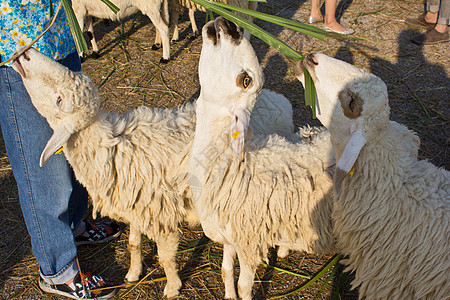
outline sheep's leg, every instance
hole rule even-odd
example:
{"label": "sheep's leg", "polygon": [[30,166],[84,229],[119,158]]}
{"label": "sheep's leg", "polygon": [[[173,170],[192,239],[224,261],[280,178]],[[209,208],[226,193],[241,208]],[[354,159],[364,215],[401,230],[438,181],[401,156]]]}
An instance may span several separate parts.
{"label": "sheep's leg", "polygon": [[277,257],[284,258],[289,255],[289,248],[284,246],[279,246],[277,254],[279,256]]}
{"label": "sheep's leg", "polygon": [[86,19],[86,25],[88,33],[88,36],[90,40],[93,50],[93,57],[95,58],[99,58],[99,52],[94,33],[93,24],[93,18],[90,16],[89,15]]}
{"label": "sheep's leg", "polygon": [[172,14],[172,20],[174,27],[173,38],[172,36],[171,42],[175,42],[174,43],[179,41],[179,29],[178,25],[180,12],[178,11],[173,11]]}
{"label": "sheep's leg", "polygon": [[238,250],[238,256],[240,268],[240,272],[238,282],[238,289],[239,297],[243,300],[252,300],[252,288],[255,274],[256,270],[256,266],[245,260],[245,258]]}
{"label": "sheep's leg", "polygon": [[196,24],[195,17],[195,10],[191,9],[189,9],[189,18],[190,20],[193,33],[192,34],[192,38],[194,39],[200,35],[199,30]]}
{"label": "sheep's leg", "polygon": [[171,298],[176,296],[179,294],[179,290],[182,284],[177,272],[176,263],[175,259],[178,246],[178,236],[176,232],[175,232],[164,235],[161,235],[155,238],[155,242],[157,243],[157,249],[160,263],[163,267],[167,278],[167,282],[166,286],[164,290],[164,294],[167,298]]}
{"label": "sheep's leg", "polygon": [[[170,60],[170,48],[169,29],[168,25],[169,21],[168,8],[168,1],[163,0],[160,7],[154,7],[154,6],[146,8],[142,8],[141,11],[148,16],[156,28],[156,37],[158,38],[159,33],[162,44],[163,52],[163,56],[159,62],[166,63]],[[156,38],[155,40],[155,46],[157,43]]]}
{"label": "sheep's leg", "polygon": [[130,252],[130,267],[128,272],[126,276],[126,280],[130,282],[134,282],[138,280],[141,274],[142,270],[142,263],[141,240],[141,233],[135,225],[134,227],[132,223],[130,226],[129,245],[128,247]]}
{"label": "sheep's leg", "polygon": [[152,50],[157,50],[161,48],[161,36],[158,29],[156,28],[155,40],[153,45],[152,46]]}
{"label": "sheep's leg", "polygon": [[225,299],[237,299],[235,288],[234,279],[234,260],[236,256],[236,252],[233,246],[229,244],[225,244],[224,247],[223,254],[222,273],[222,277],[225,287]]}

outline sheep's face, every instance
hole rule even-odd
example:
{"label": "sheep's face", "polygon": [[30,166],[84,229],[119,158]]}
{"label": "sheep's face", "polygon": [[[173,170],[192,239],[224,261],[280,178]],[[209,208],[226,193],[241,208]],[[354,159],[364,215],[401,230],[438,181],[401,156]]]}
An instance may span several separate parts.
{"label": "sheep's face", "polygon": [[230,116],[231,126],[232,146],[238,156],[242,156],[243,143],[250,118],[250,114],[259,95],[264,81],[263,74],[252,46],[235,24],[221,17],[209,22],[202,29],[203,43],[199,66],[199,75],[201,90],[200,105],[208,106],[209,110],[214,110]]}
{"label": "sheep's face", "polygon": [[350,171],[366,141],[377,139],[381,130],[387,126],[389,118],[389,111],[387,89],[383,81],[374,75],[359,69],[345,62],[327,56],[323,54],[315,53],[307,56],[304,61],[298,63],[295,70],[297,78],[304,84],[304,77],[303,68],[307,69],[313,79],[316,89],[316,97],[317,115],[319,119],[330,131],[336,154],[339,160],[337,166],[338,170],[337,174],[346,174]]}
{"label": "sheep's face", "polygon": [[47,159],[53,152],[61,147],[73,133],[77,132],[85,128],[91,124],[98,112],[100,102],[97,89],[93,86],[92,82],[88,76],[81,72],[73,72],[64,66],[34,49],[31,48],[13,62],[13,67],[21,76],[25,87],[31,98],[33,104],[41,115],[46,118],[49,124],[54,131],[54,134],[44,150],[43,155],[46,150],[49,151]]}
{"label": "sheep's face", "polygon": [[199,76],[202,93],[207,94],[209,101],[217,101],[216,105],[228,105],[228,100],[232,101],[236,103],[242,102],[241,106],[246,106],[252,109],[254,104],[263,84],[263,74],[254,51],[248,40],[243,37],[243,33],[239,30],[235,24],[222,17],[218,17],[215,21],[210,21],[204,26],[202,31],[203,41],[202,49],[199,64]]}
{"label": "sheep's face", "polygon": [[51,127],[55,129],[63,123],[68,127],[72,127],[74,131],[78,131],[86,127],[97,113],[99,106],[99,101],[98,92],[87,75],[81,72],[73,72],[64,66],[32,48],[27,51],[14,62],[12,66],[21,76],[25,87],[34,105],[41,115],[47,119]]}

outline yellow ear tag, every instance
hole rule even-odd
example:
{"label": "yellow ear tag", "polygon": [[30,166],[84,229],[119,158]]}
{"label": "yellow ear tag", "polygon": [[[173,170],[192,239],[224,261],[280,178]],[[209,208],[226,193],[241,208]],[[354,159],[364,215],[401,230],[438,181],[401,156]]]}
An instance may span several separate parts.
{"label": "yellow ear tag", "polygon": [[354,174],[354,167],[352,167],[348,174],[349,176],[350,174],[350,176]]}
{"label": "yellow ear tag", "polygon": [[62,147],[55,152],[53,153],[56,154],[61,154],[63,151],[63,147]]}
{"label": "yellow ear tag", "polygon": [[233,139],[237,139],[239,137],[239,133],[241,132],[237,131],[233,133],[232,136]]}

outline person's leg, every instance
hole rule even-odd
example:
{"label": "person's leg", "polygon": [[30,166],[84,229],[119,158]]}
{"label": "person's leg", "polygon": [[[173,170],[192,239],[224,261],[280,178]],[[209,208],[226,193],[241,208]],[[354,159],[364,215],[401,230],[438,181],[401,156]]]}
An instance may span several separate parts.
{"label": "person's leg", "polygon": [[[54,155],[44,167],[39,168],[39,158],[42,150],[52,134],[52,130],[48,125],[46,121],[36,110],[32,104],[19,76],[11,67],[0,67],[0,122],[9,160],[18,186],[21,206],[28,231],[31,237],[33,252],[39,264],[41,273],[46,278],[56,283],[64,283],[73,278],[78,271],[78,266],[76,262],[76,247],[72,231],[79,223],[87,208],[87,193],[79,184],[75,183],[74,176],[63,155]],[[80,62],[76,54],[62,62],[75,70],[80,70]]]}
{"label": "person's leg", "polygon": [[340,32],[345,30],[346,28],[337,22],[336,17],[337,0],[325,0],[325,13],[324,24],[329,28],[335,31],[339,31]]}
{"label": "person's leg", "polygon": [[450,0],[441,0],[440,3],[438,17],[436,26],[436,30],[442,33],[448,31],[448,26],[450,22]]}
{"label": "person's leg", "polygon": [[320,0],[311,0],[311,6],[309,22],[312,23],[313,23],[316,21],[321,20],[323,19],[322,15],[320,11]]}
{"label": "person's leg", "polygon": [[434,24],[437,22],[438,14],[439,10],[440,0],[428,0],[426,3],[426,11],[425,16],[424,18],[427,23],[431,23]]}
{"label": "person's leg", "polygon": [[415,43],[421,45],[427,45],[441,43],[449,41],[448,29],[448,25],[450,16],[450,0],[431,0],[427,2],[427,12],[425,16],[425,22],[432,22],[432,27],[424,33],[416,36],[411,41]]}

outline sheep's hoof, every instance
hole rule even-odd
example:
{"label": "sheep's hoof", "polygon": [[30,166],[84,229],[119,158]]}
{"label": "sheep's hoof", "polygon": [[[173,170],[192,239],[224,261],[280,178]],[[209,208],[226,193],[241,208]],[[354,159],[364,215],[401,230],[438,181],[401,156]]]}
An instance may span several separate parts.
{"label": "sheep's hoof", "polygon": [[236,294],[233,290],[232,294],[231,292],[230,295],[229,294],[228,296],[226,291],[225,295],[224,299],[227,300],[236,300],[237,298]]}
{"label": "sheep's hoof", "polygon": [[100,58],[100,56],[98,52],[96,51],[95,50],[92,54],[92,56],[95,60],[96,59]]}
{"label": "sheep's hoof", "polygon": [[152,50],[156,50],[155,51],[161,48],[161,45],[159,44],[153,44],[152,46]]}
{"label": "sheep's hoof", "polygon": [[169,299],[175,298],[175,297],[179,295],[179,290],[181,287],[181,282],[179,279],[175,284],[171,284],[170,288],[168,283],[164,289],[164,296]]}
{"label": "sheep's hoof", "polygon": [[171,43],[173,43],[175,44],[179,42],[179,39],[173,39],[172,38]]}
{"label": "sheep's hoof", "polygon": [[137,282],[139,279],[139,274],[137,275],[128,273],[125,277],[126,281],[130,283]]}
{"label": "sheep's hoof", "polygon": [[167,64],[170,60],[171,59],[167,59],[161,58],[160,61],[161,64]]}
{"label": "sheep's hoof", "polygon": [[197,31],[195,32],[193,32],[193,33],[190,38],[190,39],[194,40],[195,39],[199,36],[199,32]]}

